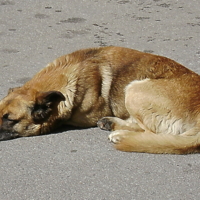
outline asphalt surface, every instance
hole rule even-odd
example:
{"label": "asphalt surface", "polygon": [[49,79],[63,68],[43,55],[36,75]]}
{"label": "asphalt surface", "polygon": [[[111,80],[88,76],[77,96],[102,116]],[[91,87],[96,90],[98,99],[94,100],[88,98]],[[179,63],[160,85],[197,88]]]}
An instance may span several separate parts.
{"label": "asphalt surface", "polygon": [[[110,45],[123,46],[169,57],[177,61],[200,74],[200,0],[139,0],[135,1],[125,0],[48,0],[41,1],[37,0],[0,0],[0,98],[5,96],[9,88],[21,85],[47,64],[57,57],[82,48]],[[75,129],[67,130],[63,129],[53,134],[35,137],[23,138],[0,142],[0,200],[115,200],[151,200],[195,200],[200,199],[200,169],[200,155],[157,155],[137,153],[127,153],[116,151],[107,140],[108,132],[102,131],[97,128],[79,130]]]}

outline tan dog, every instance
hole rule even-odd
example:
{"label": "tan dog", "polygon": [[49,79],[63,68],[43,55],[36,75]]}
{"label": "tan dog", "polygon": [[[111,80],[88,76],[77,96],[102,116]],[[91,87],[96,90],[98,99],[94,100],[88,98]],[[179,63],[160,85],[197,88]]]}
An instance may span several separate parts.
{"label": "tan dog", "polygon": [[174,61],[167,58],[137,51],[131,49],[116,47],[102,47],[82,50],[60,57],[43,69],[30,80],[21,87],[10,90],[8,94],[4,99],[0,101],[0,140],[4,140],[22,136],[29,136],[45,134],[53,130],[60,125],[65,124],[83,127],[87,127],[96,126],[97,121],[103,117],[108,116],[97,123],[102,129],[115,130],[109,137],[115,143],[117,148],[126,151],[132,151],[156,153],[188,153],[200,151],[199,148],[198,134],[199,130],[198,124],[199,108],[200,102],[198,97],[200,76]]}

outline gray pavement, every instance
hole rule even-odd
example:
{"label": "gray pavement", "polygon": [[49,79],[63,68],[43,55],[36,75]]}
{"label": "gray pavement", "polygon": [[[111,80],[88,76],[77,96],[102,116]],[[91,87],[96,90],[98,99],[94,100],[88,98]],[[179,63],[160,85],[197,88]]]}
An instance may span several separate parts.
{"label": "gray pavement", "polygon": [[[18,86],[22,84],[36,73],[40,69],[57,57],[82,48],[110,45],[123,46],[169,57],[181,63],[200,74],[200,0],[135,0],[42,0],[0,0],[0,98],[6,95],[8,88]],[[102,131],[97,128],[79,130],[73,129],[67,131],[63,129],[57,133],[43,136],[24,138],[0,142],[0,200],[106,200],[151,200],[195,200],[200,199],[200,169],[200,155],[157,155],[137,153],[127,153],[116,151],[107,140],[108,132]]]}

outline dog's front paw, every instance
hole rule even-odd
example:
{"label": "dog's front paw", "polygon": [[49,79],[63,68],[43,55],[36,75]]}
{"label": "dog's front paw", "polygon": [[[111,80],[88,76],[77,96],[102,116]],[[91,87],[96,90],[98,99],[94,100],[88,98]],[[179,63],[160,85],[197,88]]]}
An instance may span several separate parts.
{"label": "dog's front paw", "polygon": [[111,121],[109,117],[105,117],[101,119],[97,122],[97,126],[101,129],[103,130],[112,131],[113,129],[113,125],[114,125],[112,121]]}
{"label": "dog's front paw", "polygon": [[122,134],[118,131],[116,131],[112,133],[108,136],[108,138],[111,142],[116,143],[114,144],[120,143],[123,138]]}

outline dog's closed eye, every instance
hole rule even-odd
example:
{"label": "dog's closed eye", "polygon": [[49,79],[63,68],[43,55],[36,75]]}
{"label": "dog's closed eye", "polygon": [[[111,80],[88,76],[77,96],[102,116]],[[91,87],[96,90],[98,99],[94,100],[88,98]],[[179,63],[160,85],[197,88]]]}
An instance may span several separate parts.
{"label": "dog's closed eye", "polygon": [[9,114],[7,113],[3,115],[3,119],[8,119]]}
{"label": "dog's closed eye", "polygon": [[8,113],[7,113],[3,115],[2,119],[5,123],[6,120],[8,124],[8,122],[15,124],[18,122],[19,122],[19,120],[13,119],[10,118]]}

